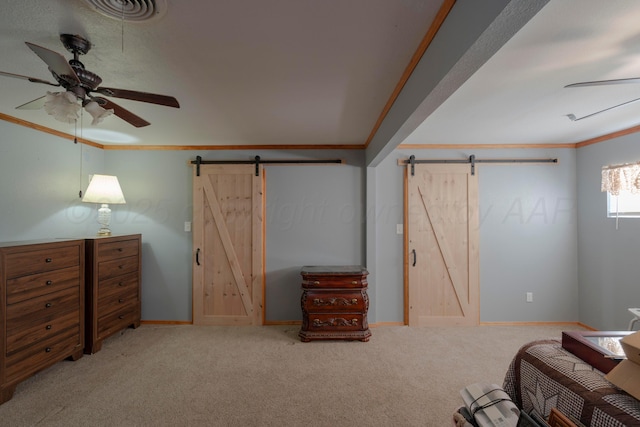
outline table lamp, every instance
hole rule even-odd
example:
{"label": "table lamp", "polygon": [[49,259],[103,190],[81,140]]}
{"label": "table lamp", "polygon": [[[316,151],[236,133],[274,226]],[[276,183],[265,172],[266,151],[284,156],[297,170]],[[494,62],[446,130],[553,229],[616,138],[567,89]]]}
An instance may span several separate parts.
{"label": "table lamp", "polygon": [[111,235],[111,231],[109,227],[111,216],[111,210],[108,204],[126,204],[125,199],[116,176],[94,174],[91,179],[82,201],[90,203],[98,203],[102,205],[98,210],[98,222],[101,227],[98,232],[98,236],[107,236]]}

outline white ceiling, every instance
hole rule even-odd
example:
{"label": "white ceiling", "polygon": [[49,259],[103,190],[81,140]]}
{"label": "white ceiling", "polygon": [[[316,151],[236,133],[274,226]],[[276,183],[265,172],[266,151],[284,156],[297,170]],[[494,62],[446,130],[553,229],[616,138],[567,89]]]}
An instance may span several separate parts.
{"label": "white ceiling", "polygon": [[640,103],[626,106],[582,120],[572,121],[566,115],[573,114],[578,118],[636,98],[640,98],[640,83],[636,84],[574,88],[563,88],[567,84],[586,81],[640,77],[640,2],[631,0],[552,0],[539,12],[403,142],[414,144],[558,144],[579,142],[640,124]]}
{"label": "white ceiling", "polygon": [[[99,15],[82,0],[3,0],[0,22],[0,70],[53,81],[44,63],[24,44],[25,40],[71,57],[59,41],[59,33],[81,34],[92,40],[93,50],[80,58],[87,68],[102,77],[104,86],[176,96],[182,107],[177,109],[112,98],[115,102],[152,123],[140,130],[113,116],[93,127],[87,114],[79,128],[55,121],[42,110],[18,110],[14,107],[41,96],[53,87],[0,76],[0,113],[106,145],[267,146],[271,147],[310,146],[364,146],[385,105],[440,8],[443,0],[238,0],[188,1],[166,0],[167,14],[148,23],[126,23]],[[394,144],[552,144],[575,143],[640,124],[640,103],[629,105],[574,123],[565,116],[570,113],[579,117],[640,96],[640,84],[566,89],[564,85],[575,82],[640,76],[640,2],[633,0],[552,0],[510,39],[485,63],[469,78],[458,82],[448,98],[432,108]],[[454,7],[464,7],[478,0],[459,0]],[[491,38],[492,26],[482,34]],[[531,0],[511,0],[525,5]]]}

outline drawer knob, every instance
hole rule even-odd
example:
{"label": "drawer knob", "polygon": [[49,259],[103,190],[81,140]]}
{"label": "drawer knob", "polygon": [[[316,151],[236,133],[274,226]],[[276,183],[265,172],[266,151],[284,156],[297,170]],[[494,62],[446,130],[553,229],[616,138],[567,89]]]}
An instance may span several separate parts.
{"label": "drawer knob", "polygon": [[359,283],[356,281],[352,281],[353,286],[354,285],[357,285]]}
{"label": "drawer knob", "polygon": [[51,280],[47,280],[46,283],[46,285],[51,285],[53,282]]}
{"label": "drawer knob", "polygon": [[318,285],[321,283],[318,281],[314,281],[314,285]]}
{"label": "drawer knob", "polygon": [[50,263],[52,262],[52,258],[46,258],[45,261],[46,263]]}
{"label": "drawer knob", "polygon": [[117,317],[121,320],[125,318],[125,316],[124,315],[120,315]]}
{"label": "drawer knob", "polygon": [[45,306],[46,308],[50,308],[52,305],[52,303],[46,303]]}
{"label": "drawer knob", "polygon": [[46,330],[51,330],[52,329],[52,325],[46,325]]}
{"label": "drawer knob", "polygon": [[119,303],[123,303],[124,301],[124,299],[120,298],[118,300]]}
{"label": "drawer knob", "polygon": [[122,252],[123,250],[123,248],[118,248],[118,252]]}
{"label": "drawer knob", "polygon": [[119,286],[121,287],[125,285],[124,284],[123,282],[119,282],[118,285]]}
{"label": "drawer knob", "polygon": [[49,347],[48,346],[45,350],[46,353],[47,351],[47,353],[51,352],[52,349]]}
{"label": "drawer knob", "polygon": [[119,269],[123,269],[125,267],[123,265],[119,265],[118,267]]}

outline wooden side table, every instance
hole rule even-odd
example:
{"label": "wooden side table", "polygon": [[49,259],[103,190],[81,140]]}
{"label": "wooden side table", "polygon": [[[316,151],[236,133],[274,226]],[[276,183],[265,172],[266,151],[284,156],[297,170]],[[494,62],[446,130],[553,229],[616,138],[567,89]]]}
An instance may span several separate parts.
{"label": "wooden side table", "polygon": [[368,325],[367,314],[369,303],[367,292],[367,279],[368,271],[360,266],[306,266],[301,269],[302,281],[302,290],[301,305],[303,317],[301,330],[299,336],[303,342],[332,339],[368,341],[371,335]]}

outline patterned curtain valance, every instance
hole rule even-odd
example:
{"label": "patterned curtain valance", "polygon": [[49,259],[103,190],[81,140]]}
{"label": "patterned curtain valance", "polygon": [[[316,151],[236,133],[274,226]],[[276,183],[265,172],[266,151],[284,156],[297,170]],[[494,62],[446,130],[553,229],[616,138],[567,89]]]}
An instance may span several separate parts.
{"label": "patterned curtain valance", "polygon": [[640,194],[640,162],[632,164],[614,165],[606,166],[602,168],[602,172],[601,191],[609,193],[616,196],[625,191],[635,194]]}

